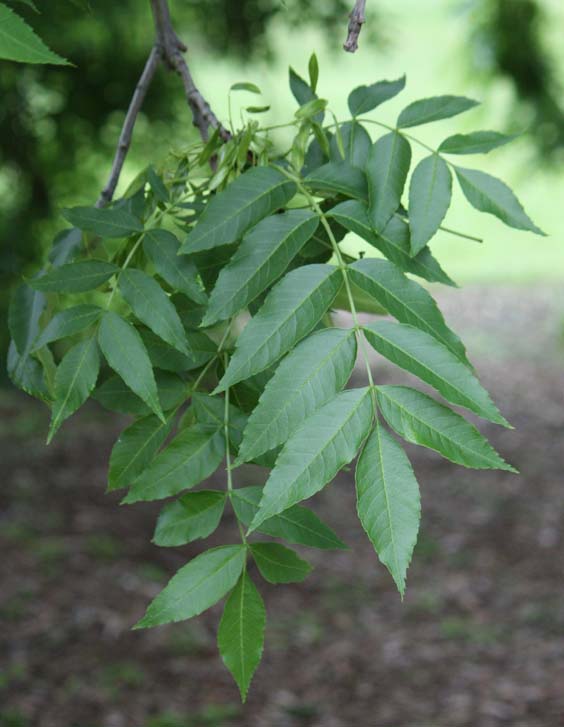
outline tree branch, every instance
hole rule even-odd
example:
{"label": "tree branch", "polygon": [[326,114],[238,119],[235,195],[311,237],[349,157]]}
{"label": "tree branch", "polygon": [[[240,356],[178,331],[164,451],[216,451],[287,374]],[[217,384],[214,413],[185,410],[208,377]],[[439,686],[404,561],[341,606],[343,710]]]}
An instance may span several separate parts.
{"label": "tree branch", "polygon": [[111,201],[116,188],[125,159],[129,149],[136,120],[157,67],[159,60],[159,49],[154,45],[149,55],[142,73],[134,92],[123,125],[114,157],[108,181],[96,203],[96,207],[104,207]]}
{"label": "tree branch", "polygon": [[348,52],[354,53],[358,48],[358,40],[362,26],[365,21],[365,16],[366,0],[356,0],[354,7],[349,16],[348,35],[343,47]]}
{"label": "tree branch", "polygon": [[133,94],[121,131],[108,180],[96,203],[96,207],[103,207],[111,202],[130,146],[135,123],[158,65],[161,60],[172,70],[178,73],[182,80],[186,97],[192,113],[194,126],[197,127],[203,140],[207,141],[209,128],[217,128],[221,139],[227,142],[231,137],[230,132],[222,126],[195,84],[183,54],[187,49],[173,29],[167,0],[151,0],[153,14],[156,31],[156,41],[149,55],[138,83]]}
{"label": "tree branch", "polygon": [[151,0],[151,4],[157,33],[157,44],[160,50],[162,58],[169,68],[179,74],[184,86],[186,98],[192,112],[194,124],[198,129],[204,142],[208,139],[208,131],[210,127],[218,130],[220,138],[224,141],[228,141],[231,137],[230,132],[222,126],[195,84],[192,76],[183,54],[187,49],[175,32],[173,28],[167,0]]}

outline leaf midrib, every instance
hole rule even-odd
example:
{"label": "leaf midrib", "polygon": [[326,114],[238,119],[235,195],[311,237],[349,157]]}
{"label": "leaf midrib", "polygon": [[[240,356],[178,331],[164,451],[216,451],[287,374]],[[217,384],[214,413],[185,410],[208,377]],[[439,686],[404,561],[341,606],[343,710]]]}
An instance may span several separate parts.
{"label": "leaf midrib", "polygon": [[[272,419],[259,435],[254,441],[255,447],[250,447],[251,456],[247,453],[245,456],[246,460],[257,457],[273,447],[268,447],[257,453],[257,443],[261,441],[267,434],[274,422],[279,420],[283,412],[287,411],[293,401],[300,396],[300,392],[306,385],[311,383],[312,380],[326,364],[330,360],[339,352],[340,347],[348,342],[354,333],[352,328],[349,336],[343,337],[333,349],[310,371],[310,375],[307,379],[303,381],[301,387],[292,391],[291,398],[287,398],[283,407],[277,413],[276,419]],[[263,395],[268,390],[269,381]],[[259,398],[256,410],[261,403]],[[276,446],[281,443],[277,443]]]}
{"label": "leaf midrib", "polygon": [[[278,322],[276,327],[268,337],[264,339],[260,346],[253,351],[252,356],[249,356],[234,370],[239,372],[247,366],[250,360],[255,357],[267,347],[275,335],[292,317],[296,316],[297,312],[301,309],[308,300],[335,276],[339,271],[337,267],[330,271],[314,288],[309,289],[307,296],[301,299],[296,307],[292,308],[286,317]],[[260,370],[262,371],[273,362],[271,361]],[[230,378],[233,380],[233,373]],[[278,354],[277,358],[281,357]]]}
{"label": "leaf midrib", "polygon": [[[405,350],[402,346],[387,338],[381,333],[375,331],[367,326],[366,329],[371,333],[379,337],[391,347],[396,349],[429,373],[457,393],[466,401],[472,404],[469,408],[475,412],[474,406],[478,406],[481,411],[485,412],[482,405],[474,403],[473,399],[463,392],[457,386],[445,379],[433,369],[416,358],[409,352]],[[479,384],[469,370],[468,372],[472,380]],[[456,363],[465,366],[457,359]],[[492,401],[491,405],[495,411],[495,406]],[[487,394],[484,389],[487,404]]]}

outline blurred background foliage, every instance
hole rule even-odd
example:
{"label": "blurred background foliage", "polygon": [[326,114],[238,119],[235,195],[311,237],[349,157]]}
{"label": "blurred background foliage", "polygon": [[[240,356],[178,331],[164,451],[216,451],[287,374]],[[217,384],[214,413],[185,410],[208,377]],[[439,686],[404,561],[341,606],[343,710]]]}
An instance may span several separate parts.
{"label": "blurred background foliage", "polygon": [[[512,183],[534,219],[551,234],[558,235],[556,194],[564,193],[564,152],[563,51],[564,9],[560,0],[414,0],[368,2],[368,19],[357,55],[350,56],[341,50],[352,0],[172,0],[171,7],[178,31],[190,46],[189,60],[198,84],[220,117],[227,119],[227,88],[237,80],[258,82],[271,109],[265,120],[274,123],[290,119],[294,106],[286,84],[288,62],[304,73],[310,51],[317,50],[321,67],[320,93],[327,96],[339,118],[345,118],[346,96],[351,86],[408,73],[408,91],[395,106],[390,103],[390,122],[401,106],[417,97],[450,92],[478,96],[485,104],[466,121],[455,121],[451,132],[490,127],[509,132],[525,132],[522,139],[480,165]],[[21,6],[19,11],[54,50],[73,61],[75,67],[26,66],[2,61],[0,76],[0,306],[5,313],[10,286],[22,273],[33,269],[62,223],[58,207],[95,201],[108,172],[123,116],[154,35],[148,2],[91,0],[88,12],[71,3],[59,3],[38,13]],[[509,281],[564,275],[564,249],[557,238],[532,242],[527,234],[503,231],[496,221],[475,222],[472,214],[454,206],[451,215],[457,226],[488,237],[488,253],[449,237],[433,244],[442,260],[459,280],[505,276]],[[171,145],[180,148],[196,136],[178,80],[161,68],[139,118],[121,189],[145,163],[164,157]],[[425,141],[437,142],[446,135],[443,125],[425,131]],[[512,256],[500,264],[510,244]]]}

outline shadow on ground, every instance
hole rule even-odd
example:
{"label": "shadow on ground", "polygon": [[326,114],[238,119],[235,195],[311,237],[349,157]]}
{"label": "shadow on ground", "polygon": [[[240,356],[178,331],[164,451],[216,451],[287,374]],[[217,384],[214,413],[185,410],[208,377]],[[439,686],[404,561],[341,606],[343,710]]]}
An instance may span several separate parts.
{"label": "shadow on ground", "polygon": [[[5,393],[0,407],[2,440],[0,640],[0,727],[498,727],[556,727],[564,724],[564,624],[562,523],[564,519],[564,309],[560,290],[473,289],[441,295],[448,319],[466,340],[482,379],[517,430],[481,426],[505,457],[521,469],[522,475],[470,471],[452,466],[426,450],[408,450],[422,486],[423,516],[421,536],[410,571],[407,596],[402,603],[355,520],[352,477],[346,473],[314,501],[319,512],[351,547],[350,552],[306,554],[317,567],[305,584],[262,588],[269,612],[265,658],[244,708],[216,653],[215,640],[218,609],[192,622],[133,632],[129,629],[170,575],[200,548],[159,549],[150,544],[158,505],[118,506],[119,497],[105,495],[105,465],[113,439],[122,425],[92,406],[66,426],[59,442],[45,449],[46,413],[28,399]],[[374,360],[378,381],[401,380],[382,360]],[[223,542],[236,537],[232,522],[220,533]]]}

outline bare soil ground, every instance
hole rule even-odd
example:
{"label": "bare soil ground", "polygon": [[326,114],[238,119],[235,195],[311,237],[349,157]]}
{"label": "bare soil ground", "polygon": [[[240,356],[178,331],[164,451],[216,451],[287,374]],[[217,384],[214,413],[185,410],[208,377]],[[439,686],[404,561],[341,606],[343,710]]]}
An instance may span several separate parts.
{"label": "bare soil ground", "polygon": [[[522,470],[520,475],[459,469],[424,449],[408,448],[423,491],[423,522],[403,604],[355,519],[352,475],[345,473],[313,501],[318,511],[352,548],[346,553],[306,553],[316,568],[305,584],[262,588],[269,612],[265,658],[255,678],[248,703],[241,707],[236,689],[216,654],[215,637],[219,608],[194,621],[147,631],[129,630],[171,574],[202,547],[159,549],[149,543],[159,505],[118,506],[119,496],[105,495],[105,462],[121,424],[93,406],[67,424],[57,443],[44,447],[47,417],[42,407],[13,393],[1,398],[0,579],[0,727],[502,727],[557,727],[564,724],[564,298],[561,287],[533,289],[472,288],[440,295],[448,319],[463,336],[482,379],[516,430],[482,426],[503,455]],[[400,377],[380,359],[375,362],[378,381],[400,381]],[[214,544],[236,538],[231,522],[215,537]]]}

